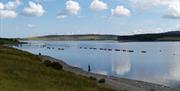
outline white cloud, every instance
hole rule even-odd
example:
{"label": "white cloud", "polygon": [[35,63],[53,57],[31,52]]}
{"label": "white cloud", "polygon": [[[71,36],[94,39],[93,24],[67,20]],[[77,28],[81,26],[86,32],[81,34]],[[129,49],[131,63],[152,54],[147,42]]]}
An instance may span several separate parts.
{"label": "white cloud", "polygon": [[67,17],[67,15],[58,15],[57,18],[59,19],[63,19]]}
{"label": "white cloud", "polygon": [[167,18],[174,18],[172,19],[180,18],[180,2],[179,4],[177,3],[175,4],[171,4],[168,6],[168,10],[166,15],[164,16]]}
{"label": "white cloud", "polygon": [[143,28],[141,28],[133,32],[133,34],[139,34],[152,33],[160,33],[172,31],[174,29],[169,29],[159,28],[149,29]]}
{"label": "white cloud", "polygon": [[17,12],[16,14],[15,9],[21,4],[20,0],[16,0],[14,1],[10,1],[6,4],[2,4],[4,3],[0,2],[0,18],[15,18],[17,16]]}
{"label": "white cloud", "polygon": [[39,2],[53,2],[57,0],[34,0],[32,1]]}
{"label": "white cloud", "polygon": [[64,10],[57,14],[57,18],[59,19],[63,19],[67,17],[69,16],[67,15],[77,15],[79,12],[81,8],[80,7],[79,3],[75,1],[71,0],[68,0],[66,3],[65,10]]}
{"label": "white cloud", "polygon": [[180,24],[178,24],[175,26],[177,31],[178,29],[180,32]]}
{"label": "white cloud", "polygon": [[4,8],[3,2],[2,4],[0,1],[0,10],[3,10]]}
{"label": "white cloud", "polygon": [[6,4],[4,6],[5,9],[9,10],[13,10],[17,8],[21,3],[20,0],[15,0],[17,1],[10,1]]}
{"label": "white cloud", "polygon": [[26,25],[30,28],[34,28],[36,26],[33,24],[28,24]]}
{"label": "white cloud", "polygon": [[0,18],[15,18],[17,15],[15,11],[9,10],[0,10]]}
{"label": "white cloud", "polygon": [[69,16],[68,15],[68,14],[66,10],[62,11],[61,12],[57,14],[57,19],[63,19]]}
{"label": "white cloud", "polygon": [[130,10],[129,10],[123,6],[121,4],[120,6],[116,6],[116,8],[111,10],[111,15],[114,16],[130,16],[131,14]]}
{"label": "white cloud", "polygon": [[23,15],[32,16],[40,16],[44,15],[45,11],[43,8],[43,6],[41,4],[32,2],[33,1],[29,1],[29,6],[25,8],[24,7],[23,14]]}
{"label": "white cloud", "polygon": [[76,14],[74,15],[78,14],[79,10],[80,12],[80,7],[78,2],[72,0],[68,0],[66,3],[66,11],[70,14]]}
{"label": "white cloud", "polygon": [[163,6],[166,7],[167,11],[168,12],[164,15],[166,19],[167,18],[170,18],[175,19],[180,18],[180,0],[129,0],[131,3],[132,1],[132,3],[136,8],[141,9],[147,9],[155,7]]}
{"label": "white cloud", "polygon": [[167,5],[175,3],[179,3],[179,0],[128,0],[133,3],[134,6],[140,9],[144,9],[151,8],[157,6],[163,5]]}
{"label": "white cloud", "polygon": [[108,5],[102,1],[98,0],[93,0],[91,4],[90,3],[90,7],[92,10],[99,11],[108,9]]}

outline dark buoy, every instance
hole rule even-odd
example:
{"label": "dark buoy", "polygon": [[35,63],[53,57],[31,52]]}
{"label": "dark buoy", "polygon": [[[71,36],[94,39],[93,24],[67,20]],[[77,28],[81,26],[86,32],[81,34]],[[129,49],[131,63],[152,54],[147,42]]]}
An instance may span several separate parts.
{"label": "dark buoy", "polygon": [[128,50],[128,52],[135,52],[132,50]]}
{"label": "dark buoy", "polygon": [[126,52],[125,48],[124,50],[121,51]]}
{"label": "dark buoy", "polygon": [[45,45],[42,46],[43,48],[47,46]]}
{"label": "dark buoy", "polygon": [[108,51],[112,51],[112,49],[108,49]]}
{"label": "dark buoy", "polygon": [[120,49],[115,49],[115,51],[120,51]]}
{"label": "dark buoy", "polygon": [[103,48],[100,48],[100,50],[103,50]]}
{"label": "dark buoy", "polygon": [[141,53],[146,53],[146,51],[141,51]]}

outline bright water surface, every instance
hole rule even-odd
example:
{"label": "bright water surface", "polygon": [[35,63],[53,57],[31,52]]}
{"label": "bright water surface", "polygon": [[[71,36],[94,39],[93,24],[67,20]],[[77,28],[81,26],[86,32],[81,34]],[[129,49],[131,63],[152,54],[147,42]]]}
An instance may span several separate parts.
{"label": "bright water surface", "polygon": [[[126,78],[139,80],[144,81],[161,84],[173,87],[177,87],[180,88],[180,42],[127,42],[105,41],[29,41],[28,40],[29,44],[25,44],[21,46],[18,46],[17,48],[28,51],[35,54],[41,53],[41,54],[50,56],[63,60],[67,63],[74,66],[79,67],[85,70],[87,70],[89,64],[91,67],[91,71],[95,73],[97,73],[114,76],[118,77],[122,77]],[[133,50],[131,52],[127,51],[129,50]],[[114,50],[116,49],[120,49],[120,51],[118,50]],[[60,50],[63,48],[65,50]],[[104,48],[102,49],[100,51],[100,48]],[[112,49],[111,51],[107,49]],[[93,49],[93,48],[97,48],[98,49]],[[105,50],[104,51],[105,47],[107,50]],[[59,50],[57,49],[60,48]]]}

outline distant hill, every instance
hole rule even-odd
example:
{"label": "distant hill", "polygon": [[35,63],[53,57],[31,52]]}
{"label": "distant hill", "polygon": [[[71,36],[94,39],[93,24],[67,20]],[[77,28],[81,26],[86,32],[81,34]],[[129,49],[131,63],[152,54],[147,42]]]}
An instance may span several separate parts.
{"label": "distant hill", "polygon": [[53,35],[41,36],[29,38],[25,38],[27,39],[34,40],[117,40],[118,38],[118,36],[114,35],[105,35],[91,34],[87,34],[85,35]]}
{"label": "distant hill", "polygon": [[172,32],[156,33],[148,34],[144,34],[128,35],[123,36],[117,35],[107,35],[93,34],[77,35],[52,35],[42,36],[27,38],[24,39],[29,40],[56,40],[54,41],[69,40],[85,41],[96,40],[107,40],[124,41],[180,41],[180,31],[170,31]]}
{"label": "distant hill", "polygon": [[145,34],[141,34],[126,36],[118,36],[118,40],[121,41],[180,41],[180,31],[170,31],[172,32],[159,33]]}
{"label": "distant hill", "polygon": [[167,32],[164,34],[175,35],[180,35],[180,30],[178,31],[173,31]]}
{"label": "distant hill", "polygon": [[19,44],[23,42],[19,42],[17,39],[9,38],[0,38],[0,45],[7,44]]}

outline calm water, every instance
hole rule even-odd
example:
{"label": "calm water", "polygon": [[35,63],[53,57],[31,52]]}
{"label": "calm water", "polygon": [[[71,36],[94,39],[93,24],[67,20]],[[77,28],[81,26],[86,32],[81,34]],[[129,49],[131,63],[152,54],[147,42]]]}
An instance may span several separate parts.
{"label": "calm water", "polygon": [[[82,68],[85,70],[89,69],[88,68],[89,63],[90,64],[92,72],[102,74],[128,78],[155,83],[162,84],[169,86],[176,87],[180,88],[180,42],[129,42],[121,43],[113,41],[27,41],[31,44],[25,44],[21,46],[18,46],[17,48],[28,51],[35,54],[42,53],[43,55],[47,55],[60,59],[64,60],[67,63],[74,66]],[[65,50],[60,50],[63,48]],[[45,45],[47,46],[42,46]]]}

